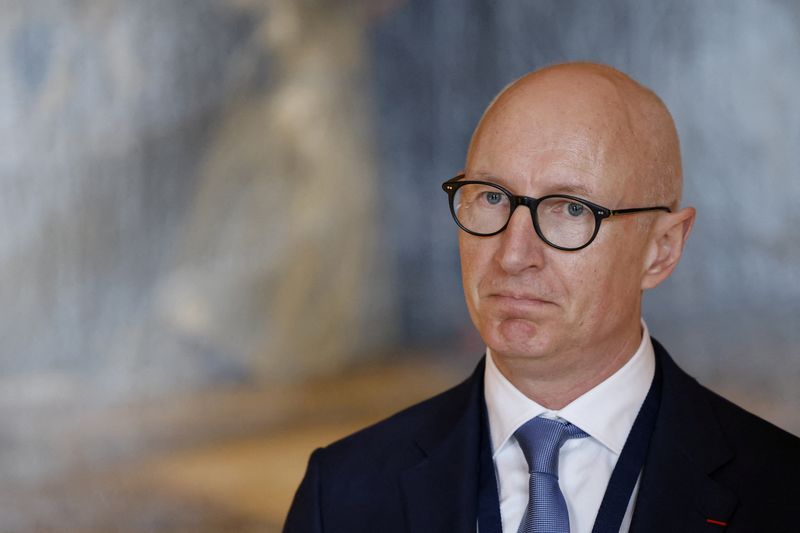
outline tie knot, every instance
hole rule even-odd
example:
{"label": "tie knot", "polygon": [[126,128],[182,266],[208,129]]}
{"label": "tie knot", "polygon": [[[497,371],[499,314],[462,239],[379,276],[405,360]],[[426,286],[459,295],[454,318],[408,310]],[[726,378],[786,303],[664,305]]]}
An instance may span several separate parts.
{"label": "tie knot", "polygon": [[521,447],[529,466],[529,472],[539,472],[558,477],[558,455],[561,447],[568,439],[588,437],[586,433],[576,426],[547,418],[535,417],[524,424],[514,434]]}

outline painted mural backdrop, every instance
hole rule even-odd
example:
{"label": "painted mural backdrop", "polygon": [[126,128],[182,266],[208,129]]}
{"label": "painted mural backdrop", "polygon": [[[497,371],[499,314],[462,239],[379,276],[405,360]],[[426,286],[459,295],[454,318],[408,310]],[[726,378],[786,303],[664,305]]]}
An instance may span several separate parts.
{"label": "painted mural backdrop", "polygon": [[581,59],[610,62],[656,90],[672,108],[682,140],[686,178],[685,201],[698,208],[698,222],[675,278],[647,297],[646,315],[652,332],[694,373],[728,391],[744,391],[774,407],[763,414],[799,431],[800,371],[800,104],[795,93],[800,83],[800,4],[791,0],[711,1],[477,1],[422,0],[373,2],[290,0],[98,1],[1,0],[0,5],[0,385],[1,479],[22,482],[50,477],[78,461],[88,463],[136,445],[136,431],[116,450],[96,449],[79,438],[61,439],[79,414],[102,406],[163,398],[204,387],[278,383],[329,372],[406,347],[480,347],[470,335],[460,287],[455,232],[439,184],[459,171],[471,131],[489,99],[515,77],[550,62]]}

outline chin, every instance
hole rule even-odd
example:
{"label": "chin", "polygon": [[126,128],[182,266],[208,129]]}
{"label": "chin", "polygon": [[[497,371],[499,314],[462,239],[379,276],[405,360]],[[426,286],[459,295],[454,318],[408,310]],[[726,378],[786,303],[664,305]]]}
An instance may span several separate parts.
{"label": "chin", "polygon": [[492,352],[504,357],[525,358],[535,358],[545,356],[553,352],[550,336],[541,325],[534,321],[523,319],[505,319],[484,330],[482,335],[487,345],[491,348]]}

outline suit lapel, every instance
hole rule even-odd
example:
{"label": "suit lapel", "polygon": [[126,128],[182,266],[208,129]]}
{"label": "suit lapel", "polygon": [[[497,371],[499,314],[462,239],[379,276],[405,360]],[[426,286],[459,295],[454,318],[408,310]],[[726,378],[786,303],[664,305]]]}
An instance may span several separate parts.
{"label": "suit lapel", "polygon": [[662,398],[658,418],[643,471],[630,533],[672,532],[676,531],[687,532],[724,531],[718,523],[727,523],[738,503],[736,496],[727,488],[716,482],[710,475],[733,458],[733,453],[728,445],[712,410],[699,385],[676,366],[664,349],[654,340],[655,350],[663,369]]}
{"label": "suit lapel", "polygon": [[417,533],[458,531],[463,532],[474,531],[477,518],[478,475],[480,454],[481,404],[483,400],[483,361],[481,361],[471,378],[463,384],[463,393],[457,396],[445,412],[435,418],[441,423],[427,428],[417,436],[416,443],[421,453],[421,461],[402,473],[401,483],[409,532]]}

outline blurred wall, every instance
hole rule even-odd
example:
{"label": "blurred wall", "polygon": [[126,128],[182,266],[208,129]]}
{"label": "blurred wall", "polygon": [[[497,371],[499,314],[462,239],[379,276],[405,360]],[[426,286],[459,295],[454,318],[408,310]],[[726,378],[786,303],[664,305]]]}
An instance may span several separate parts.
{"label": "blurred wall", "polygon": [[[504,1],[195,0],[191,1],[5,0],[0,23],[0,300],[0,408],[5,446],[0,472],[13,478],[48,472],[62,460],[54,440],[76,412],[105,403],[164,397],[199,387],[278,382],[334,370],[401,346],[457,346],[470,329],[461,294],[455,231],[439,184],[460,170],[472,128],[491,97],[512,79],[549,62],[584,59],[608,62],[654,88],[673,110],[683,142],[687,200],[700,214],[682,266],[670,281],[647,297],[646,314],[651,328],[686,366],[703,378],[767,396],[793,408],[800,406],[800,332],[800,251],[798,203],[800,199],[800,105],[793,93],[800,80],[800,4],[792,1]],[[470,358],[481,348],[471,337]]]}
{"label": "blurred wall", "polygon": [[151,2],[6,2],[0,24],[0,135],[2,194],[0,253],[0,296],[6,304],[0,320],[0,367],[5,378],[56,373],[105,389],[111,395],[187,386],[219,379],[245,379],[252,373],[269,380],[336,366],[337,361],[362,347],[362,338],[384,336],[390,327],[381,307],[387,284],[363,274],[372,267],[374,173],[363,73],[365,67],[359,13],[342,3],[209,1]]}
{"label": "blurred wall", "polygon": [[[79,415],[105,405],[173,396],[202,387],[281,382],[331,371],[385,346],[393,328],[388,265],[376,250],[374,162],[362,14],[352,2],[268,1],[37,1],[1,3],[0,32],[0,298],[0,414],[6,452],[0,460],[0,474],[16,478],[35,477],[84,456],[78,441],[65,448],[63,436]],[[136,449],[136,436],[121,446]]]}

